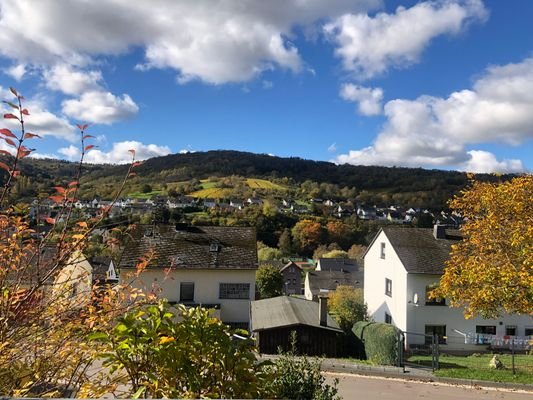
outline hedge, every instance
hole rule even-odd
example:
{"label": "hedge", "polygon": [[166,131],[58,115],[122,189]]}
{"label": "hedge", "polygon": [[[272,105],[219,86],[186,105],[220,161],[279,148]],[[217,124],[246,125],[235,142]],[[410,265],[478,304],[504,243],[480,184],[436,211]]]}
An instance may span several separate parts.
{"label": "hedge", "polygon": [[352,330],[355,336],[359,350],[359,358],[369,360],[373,363],[381,365],[395,365],[397,360],[399,329],[392,325],[383,323],[360,321],[355,324]]}

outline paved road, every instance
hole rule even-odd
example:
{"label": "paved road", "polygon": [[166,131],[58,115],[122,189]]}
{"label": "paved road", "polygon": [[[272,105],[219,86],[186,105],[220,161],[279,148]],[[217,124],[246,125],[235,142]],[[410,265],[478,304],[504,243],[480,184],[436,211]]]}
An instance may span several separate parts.
{"label": "paved road", "polygon": [[429,400],[458,400],[467,399],[469,400],[481,398],[484,400],[506,399],[513,400],[533,400],[533,393],[520,392],[516,392],[500,389],[482,389],[478,388],[454,386],[432,383],[426,383],[414,381],[408,381],[397,379],[381,378],[347,374],[329,373],[325,373],[327,379],[330,383],[335,377],[339,378],[339,393],[344,400],[359,399],[402,400],[422,399]]}

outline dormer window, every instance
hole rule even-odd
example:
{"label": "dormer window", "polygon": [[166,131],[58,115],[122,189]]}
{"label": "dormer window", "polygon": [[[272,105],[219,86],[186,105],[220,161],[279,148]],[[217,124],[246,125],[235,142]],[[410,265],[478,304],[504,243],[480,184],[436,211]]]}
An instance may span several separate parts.
{"label": "dormer window", "polygon": [[219,252],[220,250],[220,244],[216,243],[212,243],[211,242],[209,251],[212,252]]}

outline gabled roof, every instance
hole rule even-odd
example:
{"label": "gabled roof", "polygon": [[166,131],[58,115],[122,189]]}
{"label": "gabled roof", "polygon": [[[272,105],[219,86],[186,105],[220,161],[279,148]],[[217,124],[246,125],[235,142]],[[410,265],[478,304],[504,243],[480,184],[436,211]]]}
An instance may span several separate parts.
{"label": "gabled roof", "polygon": [[92,277],[93,281],[105,281],[109,278],[107,273],[109,269],[112,259],[109,257],[100,256],[96,256],[87,260],[90,264],[92,268]]}
{"label": "gabled roof", "polygon": [[300,265],[299,265],[293,261],[289,261],[288,263],[283,265],[280,269],[280,272],[282,272],[289,268],[289,267],[293,266],[300,270],[302,269]]}
{"label": "gabled roof", "polygon": [[313,295],[318,294],[323,290],[334,291],[338,285],[346,285],[356,287],[362,287],[364,279],[363,272],[359,271],[353,273],[338,271],[310,271],[308,273],[309,287]]}
{"label": "gabled roof", "polygon": [[382,227],[382,230],[387,237],[408,273],[435,274],[442,274],[444,269],[444,265],[449,256],[451,249],[451,245],[457,243],[461,238],[458,231],[453,229],[446,229],[446,239],[436,239],[433,234],[433,229],[429,228],[412,228],[390,227]]}
{"label": "gabled roof", "polygon": [[353,272],[359,269],[359,267],[356,260],[352,259],[336,258],[320,258],[317,264],[317,268],[319,265],[321,271],[341,271]]}
{"label": "gabled roof", "polygon": [[270,329],[303,325],[324,329],[342,332],[337,324],[328,313],[327,320],[327,326],[321,326],[319,323],[319,303],[295,297],[283,296],[268,299],[253,301],[251,303],[252,331],[260,331]]}
{"label": "gabled roof", "polygon": [[216,226],[200,227],[188,227],[169,225],[137,225],[131,234],[131,238],[125,247],[118,268],[135,268],[141,257],[153,252],[148,268],[166,268],[170,267],[181,269],[257,269],[256,228],[244,227],[220,227]]}

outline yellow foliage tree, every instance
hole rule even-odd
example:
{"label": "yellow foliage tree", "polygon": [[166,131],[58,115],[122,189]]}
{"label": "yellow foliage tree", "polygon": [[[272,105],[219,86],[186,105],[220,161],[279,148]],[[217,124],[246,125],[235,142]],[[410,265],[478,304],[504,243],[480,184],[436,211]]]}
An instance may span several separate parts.
{"label": "yellow foliage tree", "polygon": [[450,202],[451,208],[465,217],[466,222],[461,229],[464,239],[452,247],[451,255],[440,282],[440,287],[434,291],[434,295],[448,297],[452,306],[465,307],[465,317],[470,318],[476,315],[487,317],[495,317],[503,313],[533,314],[533,176],[525,175],[500,184],[474,182],[472,186],[464,191]]}

